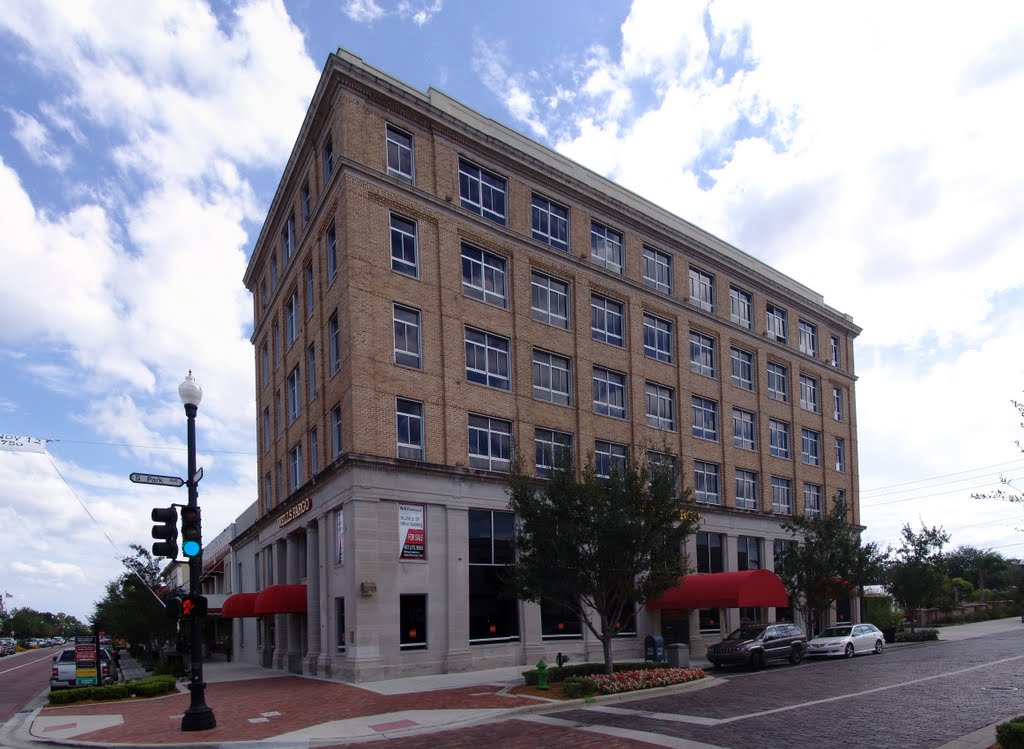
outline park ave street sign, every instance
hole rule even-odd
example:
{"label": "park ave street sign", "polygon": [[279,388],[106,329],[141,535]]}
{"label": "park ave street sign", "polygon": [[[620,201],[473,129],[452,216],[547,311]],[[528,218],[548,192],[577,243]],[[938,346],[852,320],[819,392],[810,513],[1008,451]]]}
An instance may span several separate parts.
{"label": "park ave street sign", "polygon": [[179,477],[141,473],[131,473],[129,477],[131,482],[141,484],[157,485],[162,486],[180,487],[184,485],[185,481]]}

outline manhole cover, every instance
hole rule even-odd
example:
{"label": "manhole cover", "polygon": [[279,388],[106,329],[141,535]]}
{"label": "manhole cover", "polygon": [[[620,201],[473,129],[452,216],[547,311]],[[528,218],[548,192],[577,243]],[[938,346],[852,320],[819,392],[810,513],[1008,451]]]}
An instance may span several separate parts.
{"label": "manhole cover", "polygon": [[1019,691],[1019,687],[1005,686],[985,686],[981,688],[986,691],[995,691],[1002,692]]}

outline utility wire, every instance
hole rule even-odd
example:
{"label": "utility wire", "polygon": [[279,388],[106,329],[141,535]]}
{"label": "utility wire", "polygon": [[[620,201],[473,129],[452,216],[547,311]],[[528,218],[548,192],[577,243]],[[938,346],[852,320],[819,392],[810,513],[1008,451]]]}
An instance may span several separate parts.
{"label": "utility wire", "polygon": [[971,490],[1001,486],[997,483],[986,483],[973,486],[958,488],[940,492],[936,492],[915,496],[889,500],[880,502],[866,503],[862,501],[861,508],[876,507],[890,504],[914,501],[952,494],[962,493]]}
{"label": "utility wire", "polygon": [[[988,473],[940,482],[923,486],[919,486],[878,493],[867,498],[870,499],[876,499],[882,497],[921,491],[968,482],[995,477],[1003,478],[1008,475],[1012,479],[1019,478],[1019,476],[1003,472]],[[1024,468],[1019,469],[1010,469],[1010,471],[1024,470]],[[865,499],[862,492],[862,499]]]}
{"label": "utility wire", "polygon": [[[133,443],[119,443],[95,441],[51,439],[46,439],[47,442],[103,446],[128,447],[132,448],[177,451],[182,452],[187,450],[187,446],[183,447],[171,446],[164,445],[160,446],[132,444]],[[242,451],[214,450],[209,450],[205,449],[201,452],[215,454],[242,455],[256,455],[256,452]]]}
{"label": "utility wire", "polygon": [[994,464],[960,471],[952,473],[924,478],[906,482],[876,487],[869,489],[863,489],[860,491],[862,498],[865,493],[870,493],[898,487],[911,485],[939,479],[971,473],[992,468],[997,468],[1024,463],[1024,459],[1020,459],[1004,463]]}

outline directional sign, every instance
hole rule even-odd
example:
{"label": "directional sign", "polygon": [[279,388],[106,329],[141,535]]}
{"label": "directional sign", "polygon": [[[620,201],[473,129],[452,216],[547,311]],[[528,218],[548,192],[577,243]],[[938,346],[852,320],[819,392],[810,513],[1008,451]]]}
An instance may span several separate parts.
{"label": "directional sign", "polygon": [[180,487],[184,485],[184,480],[178,477],[170,476],[141,473],[131,473],[129,477],[131,482],[141,484]]}
{"label": "directional sign", "polygon": [[192,481],[193,484],[198,484],[203,477],[203,468],[201,467],[193,474]]}

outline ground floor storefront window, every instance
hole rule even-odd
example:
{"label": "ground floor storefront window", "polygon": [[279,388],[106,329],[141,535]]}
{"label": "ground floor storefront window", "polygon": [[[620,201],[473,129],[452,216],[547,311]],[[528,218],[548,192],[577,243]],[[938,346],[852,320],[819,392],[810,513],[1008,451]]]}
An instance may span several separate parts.
{"label": "ground floor storefront window", "polygon": [[578,639],[582,637],[582,631],[580,619],[578,613],[565,604],[549,600],[543,600],[540,605],[541,611],[541,627],[543,639]]}
{"label": "ground floor storefront window", "polygon": [[404,650],[427,649],[427,619],[426,615],[427,597],[421,594],[406,594],[400,596],[400,648]]}
{"label": "ground floor storefront window", "polygon": [[518,611],[518,600],[505,594],[503,576],[506,566],[514,561],[513,539],[514,535],[514,513],[483,510],[469,510],[469,630],[471,643],[501,642],[518,640],[520,633]]}

